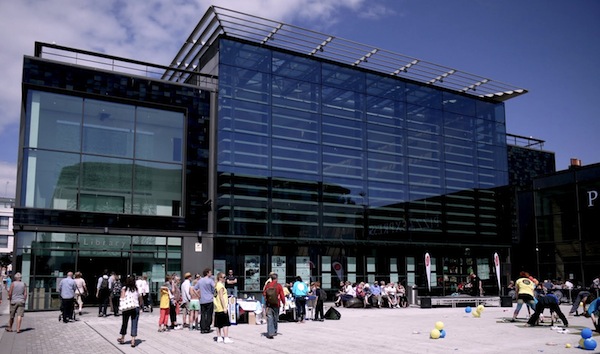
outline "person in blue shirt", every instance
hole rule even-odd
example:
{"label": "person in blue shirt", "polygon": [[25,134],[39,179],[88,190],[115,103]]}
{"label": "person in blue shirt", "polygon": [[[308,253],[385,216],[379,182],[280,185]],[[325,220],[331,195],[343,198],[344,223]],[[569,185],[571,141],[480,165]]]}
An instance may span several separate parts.
{"label": "person in blue shirt", "polygon": [[306,298],[309,292],[309,288],[307,284],[303,282],[301,277],[297,276],[293,285],[292,290],[292,294],[294,295],[296,307],[297,319],[301,322],[299,323],[303,323],[306,315],[306,311],[305,307],[306,303]]}
{"label": "person in blue shirt", "polygon": [[75,282],[73,278],[73,272],[67,272],[67,278],[62,279],[59,284],[58,291],[60,293],[62,314],[62,319],[64,323],[68,323],[69,321],[73,319],[74,304],[75,294],[77,287]]}
{"label": "person in blue shirt", "polygon": [[559,299],[553,294],[547,294],[547,295],[539,297],[536,305],[534,314],[530,317],[527,323],[528,326],[534,326],[538,324],[538,320],[540,316],[546,308],[550,309],[552,319],[553,313],[557,314],[562,321],[564,326],[568,328],[568,322],[565,316],[561,310],[559,306]]}
{"label": "person in blue shirt", "polygon": [[378,283],[379,282],[375,281],[372,286],[370,286],[371,295],[373,300],[372,301],[373,306],[381,307],[381,288]]}
{"label": "person in blue shirt", "polygon": [[589,305],[587,309],[587,313],[589,314],[593,324],[596,331],[600,333],[600,325],[599,321],[600,309],[599,307],[600,303],[600,298],[596,298],[596,299],[592,301]]}

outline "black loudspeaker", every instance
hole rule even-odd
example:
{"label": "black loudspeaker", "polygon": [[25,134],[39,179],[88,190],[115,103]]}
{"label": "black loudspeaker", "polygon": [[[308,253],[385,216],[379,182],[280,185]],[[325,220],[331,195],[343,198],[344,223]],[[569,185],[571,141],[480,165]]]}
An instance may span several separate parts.
{"label": "black loudspeaker", "polygon": [[512,296],[500,296],[500,303],[501,307],[512,307],[513,302],[512,301]]}
{"label": "black loudspeaker", "polygon": [[432,304],[431,299],[430,297],[421,297],[420,300],[420,307],[423,308],[432,308]]}
{"label": "black loudspeaker", "polygon": [[328,320],[339,320],[341,317],[341,315],[339,311],[332,307],[330,307],[323,317]]}

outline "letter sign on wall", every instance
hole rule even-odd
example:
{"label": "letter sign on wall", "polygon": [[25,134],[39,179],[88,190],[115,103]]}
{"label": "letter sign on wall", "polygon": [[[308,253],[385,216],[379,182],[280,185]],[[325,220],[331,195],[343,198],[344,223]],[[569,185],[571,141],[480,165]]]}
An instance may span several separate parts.
{"label": "letter sign on wall", "polygon": [[598,198],[598,191],[592,190],[591,191],[587,191],[588,201],[588,207],[593,207],[596,199]]}

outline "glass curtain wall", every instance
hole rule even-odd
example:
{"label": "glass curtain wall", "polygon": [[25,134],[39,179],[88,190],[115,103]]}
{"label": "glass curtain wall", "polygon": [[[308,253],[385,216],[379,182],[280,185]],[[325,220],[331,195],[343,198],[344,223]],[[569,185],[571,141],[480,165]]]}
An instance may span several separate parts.
{"label": "glass curtain wall", "polygon": [[34,90],[29,90],[27,98],[26,130],[24,148],[23,197],[23,207],[146,215],[181,216],[183,169],[183,138],[185,117],[183,113],[58,94]]}

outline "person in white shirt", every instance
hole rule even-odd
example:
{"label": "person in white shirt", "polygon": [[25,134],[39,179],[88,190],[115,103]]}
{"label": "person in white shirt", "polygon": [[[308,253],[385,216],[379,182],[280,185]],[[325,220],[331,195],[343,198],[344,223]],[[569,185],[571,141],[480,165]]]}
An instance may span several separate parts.
{"label": "person in white shirt", "polygon": [[143,277],[138,277],[136,281],[136,286],[143,300],[143,305],[142,309],[147,312],[148,310],[152,311],[152,307],[150,306],[149,305],[149,286],[146,275],[141,276]]}
{"label": "person in white shirt", "polygon": [[191,299],[190,291],[189,290],[191,285],[191,281],[192,275],[188,272],[184,274],[184,280],[181,285],[181,302],[180,307],[183,317],[183,328],[189,328],[189,324],[188,319],[190,319],[191,312],[189,306]]}

